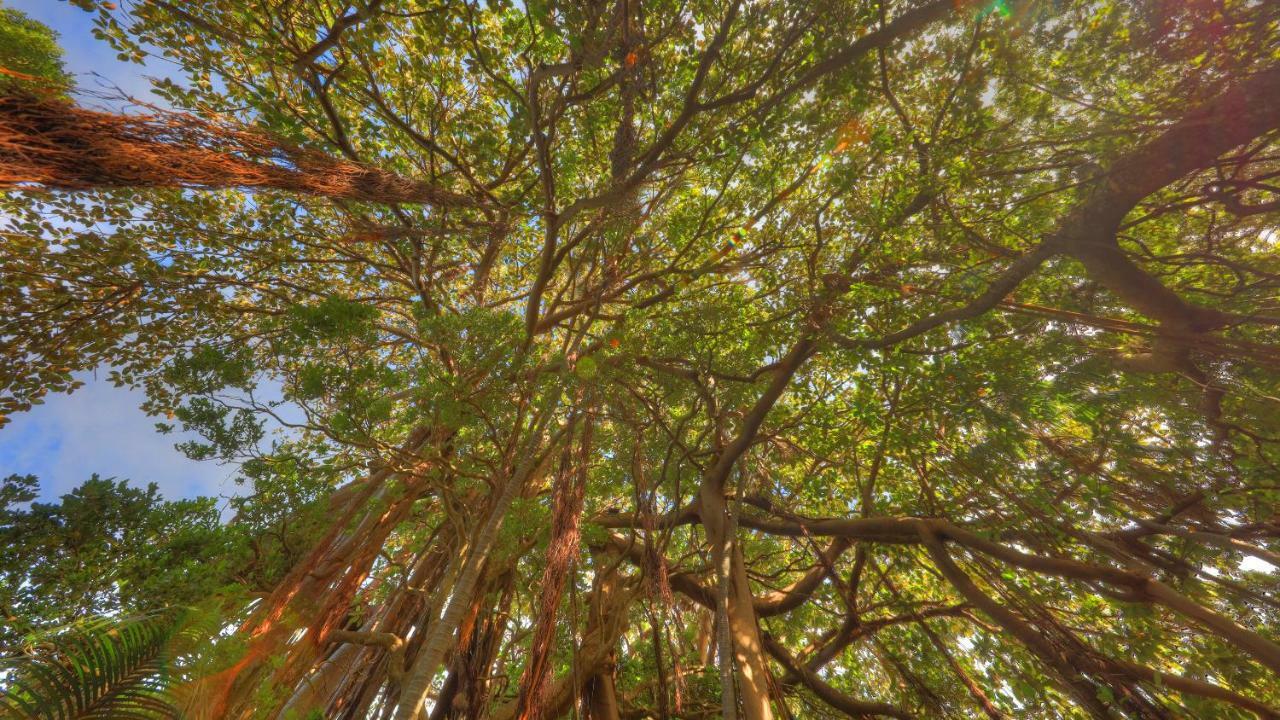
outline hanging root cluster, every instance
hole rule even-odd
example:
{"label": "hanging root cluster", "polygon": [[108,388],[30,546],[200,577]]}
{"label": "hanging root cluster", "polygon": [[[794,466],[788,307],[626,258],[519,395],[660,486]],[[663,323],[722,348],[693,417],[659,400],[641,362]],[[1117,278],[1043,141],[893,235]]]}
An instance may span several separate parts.
{"label": "hanging root cluster", "polygon": [[540,720],[547,716],[547,679],[550,672],[559,606],[579,545],[581,516],[584,500],[586,480],[586,465],[591,439],[590,421],[582,439],[578,468],[566,461],[555,481],[553,491],[552,529],[540,591],[538,620],[530,650],[530,660],[521,681],[518,716],[520,720]]}
{"label": "hanging root cluster", "polygon": [[31,186],[62,190],[80,190],[121,187],[165,187],[271,189],[336,199],[389,203],[429,204],[446,207],[476,206],[474,199],[416,180],[300,147],[258,131],[225,122],[212,122],[181,113],[154,111],[145,115],[124,115],[84,109],[62,99],[19,94],[0,96],[0,189]]}

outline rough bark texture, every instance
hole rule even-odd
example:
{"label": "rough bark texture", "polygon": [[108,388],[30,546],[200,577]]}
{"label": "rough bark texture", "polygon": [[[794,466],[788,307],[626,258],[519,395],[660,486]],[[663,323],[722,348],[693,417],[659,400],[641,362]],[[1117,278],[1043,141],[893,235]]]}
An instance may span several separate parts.
{"label": "rough bark texture", "polygon": [[174,113],[126,116],[84,109],[65,101],[22,95],[0,96],[0,188],[42,187],[60,190],[161,187],[268,189],[339,199],[386,203],[418,203],[449,207],[466,207],[478,204],[466,196],[354,162],[335,159],[317,151],[304,149],[252,130]]}

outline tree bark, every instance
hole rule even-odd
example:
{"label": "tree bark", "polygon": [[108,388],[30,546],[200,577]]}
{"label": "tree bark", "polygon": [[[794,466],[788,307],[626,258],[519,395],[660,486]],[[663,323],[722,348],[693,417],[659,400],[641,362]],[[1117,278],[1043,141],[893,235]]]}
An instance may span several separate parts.
{"label": "tree bark", "polygon": [[496,540],[507,510],[528,481],[545,463],[547,455],[538,456],[533,451],[552,415],[549,407],[536,422],[527,440],[519,448],[520,460],[504,483],[484,525],[478,530],[440,618],[428,629],[426,638],[403,682],[394,720],[414,720],[427,694],[465,612],[472,602],[480,576],[480,570]]}
{"label": "tree bark", "polygon": [[[703,522],[712,550],[713,564],[728,576],[724,599],[727,622],[719,632],[729,632],[734,655],[737,685],[737,698],[745,720],[772,720],[773,715],[769,700],[769,674],[760,638],[748,579],[740,550],[732,533],[733,526],[722,490],[711,487],[704,483],[700,496]],[[727,718],[735,716],[728,705],[734,698],[724,698]],[[729,659],[721,657],[719,662],[724,663]]]}
{"label": "tree bark", "polygon": [[920,524],[920,535],[925,547],[938,570],[963,597],[994,620],[1051,669],[1069,695],[1096,720],[1112,720],[1115,716],[1098,698],[1094,684],[1047,644],[1044,638],[1022,619],[987,595],[954,563],[938,535],[925,524]]}
{"label": "tree bark", "polygon": [[[23,95],[0,96],[0,188],[19,188],[32,184],[65,191],[125,187],[272,189],[338,199],[386,203],[430,204],[442,207],[478,206],[476,200],[427,183],[298,147],[256,131],[225,124],[220,125],[178,113],[126,116],[84,109],[62,100]],[[277,155],[287,157],[287,164],[276,160]]]}

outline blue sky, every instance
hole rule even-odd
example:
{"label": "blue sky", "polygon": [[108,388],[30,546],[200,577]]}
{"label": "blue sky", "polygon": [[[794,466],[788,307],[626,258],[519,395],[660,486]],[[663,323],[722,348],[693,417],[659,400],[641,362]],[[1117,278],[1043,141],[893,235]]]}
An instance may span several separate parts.
{"label": "blue sky", "polygon": [[[43,500],[68,492],[92,474],[131,480],[136,484],[157,483],[167,498],[229,494],[235,491],[233,467],[188,460],[172,447],[179,438],[155,433],[154,420],[139,410],[142,393],[116,387],[88,372],[79,376],[87,384],[73,395],[47,396],[45,404],[11,418],[12,422],[0,430],[0,477],[15,473],[39,476]],[[147,76],[165,76],[170,69],[163,61],[152,61],[146,67],[119,61],[110,47],[92,36],[93,16],[61,0],[0,0],[0,5],[15,8],[55,29],[65,53],[65,64],[82,88],[108,93],[115,87],[130,95],[155,102]]]}
{"label": "blue sky", "polygon": [[120,61],[108,44],[93,37],[92,32],[94,15],[79,9],[64,0],[0,0],[0,5],[16,9],[54,29],[60,35],[59,42],[64,50],[64,59],[67,70],[74,74],[80,87],[88,90],[109,93],[117,88],[127,94],[158,103],[159,98],[150,94],[149,76],[167,76],[174,66],[162,60],[152,59],[144,66]]}

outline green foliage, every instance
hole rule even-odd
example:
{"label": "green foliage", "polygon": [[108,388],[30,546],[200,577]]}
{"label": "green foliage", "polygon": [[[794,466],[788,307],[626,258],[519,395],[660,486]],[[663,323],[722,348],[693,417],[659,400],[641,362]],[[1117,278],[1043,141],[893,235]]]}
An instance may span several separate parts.
{"label": "green foliage", "polygon": [[144,489],[129,486],[128,482],[93,477],[53,503],[33,502],[38,485],[34,477],[12,475],[0,487],[0,542],[8,549],[0,559],[0,604],[6,616],[0,647],[12,649],[24,633],[36,632],[92,615],[144,613],[203,601],[234,584],[235,573],[243,568],[247,550],[241,530],[222,526],[214,499],[165,501],[153,484]]}
{"label": "green foliage", "polygon": [[63,93],[71,88],[73,80],[64,69],[62,59],[63,52],[58,43],[58,34],[18,10],[0,6],[0,70],[9,72],[0,72],[0,92],[30,91]]}
{"label": "green foliage", "polygon": [[56,631],[33,636],[24,656],[0,658],[0,672],[6,676],[6,691],[0,697],[0,708],[7,717],[43,720],[177,720],[183,716],[171,696],[173,639],[184,622],[182,614],[169,612],[150,616],[122,617],[89,617]]}
{"label": "green foliage", "polygon": [[289,309],[290,329],[304,338],[309,336],[326,340],[334,340],[368,333],[371,321],[377,316],[376,308],[333,294],[316,305],[296,306]]}
{"label": "green foliage", "polygon": [[[552,646],[557,678],[582,669],[606,578],[629,590],[609,657],[626,716],[660,717],[660,683],[689,717],[721,713],[707,590],[716,586],[702,489],[728,456],[724,493],[740,516],[736,546],[759,605],[814,577],[812,593],[789,611],[749,618],[837,691],[924,717],[985,717],[965,677],[1005,716],[1041,720],[1088,718],[1099,701],[1135,717],[1238,718],[1245,710],[1174,688],[1173,675],[1216,684],[1270,706],[1280,704],[1275,673],[1221,633],[1133,590],[1017,565],[949,538],[945,545],[975,586],[1030,625],[1040,648],[975,607],[914,536],[865,536],[828,558],[826,529],[939,520],[1037,559],[1141,575],[1272,644],[1280,635],[1275,574],[1253,561],[1277,556],[1280,253],[1275,202],[1280,153],[1275,122],[1152,191],[1142,183],[1229,133],[1274,96],[1252,98],[1207,121],[1187,110],[1274,71],[1280,39],[1280,4],[1247,0],[786,1],[494,2],[99,2],[76,0],[126,59],[156,49],[187,77],[157,88],[176,107],[219,121],[240,121],[332,158],[349,158],[469,197],[469,207],[343,202],[262,189],[124,188],[0,194],[0,348],[5,373],[0,412],[26,411],[47,393],[74,390],[76,371],[105,366],[114,382],[146,388],[149,412],[200,436],[182,446],[192,458],[228,463],[242,487],[221,527],[207,505],[178,506],[104,480],[57,505],[26,508],[33,481],[14,477],[0,492],[16,559],[3,559],[9,616],[38,628],[91,612],[144,609],[218,589],[267,593],[294,570],[312,584],[278,609],[288,631],[330,620],[349,630],[373,620],[406,638],[430,633],[514,468],[533,466],[496,529],[466,624],[485,630],[467,651],[470,710],[482,715],[514,700],[536,626],[559,478],[586,477],[581,533]],[[237,689],[244,704],[268,714],[330,653],[281,639]],[[403,684],[368,646],[342,700],[394,697]],[[804,683],[779,682],[772,697],[798,718],[833,714]],[[1137,152],[1175,129],[1194,128],[1172,151]],[[1072,687],[1050,661],[1065,655],[1084,678]],[[1157,673],[1150,682],[1106,662],[1133,661]],[[1126,216],[1103,228],[1097,202]],[[1039,257],[1031,271],[1003,285],[1010,269]],[[1226,319],[1207,328],[1184,317],[1199,313]],[[889,40],[910,17],[931,19]]]}

